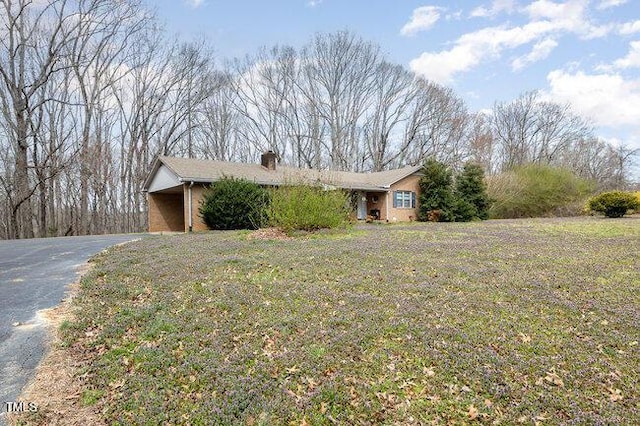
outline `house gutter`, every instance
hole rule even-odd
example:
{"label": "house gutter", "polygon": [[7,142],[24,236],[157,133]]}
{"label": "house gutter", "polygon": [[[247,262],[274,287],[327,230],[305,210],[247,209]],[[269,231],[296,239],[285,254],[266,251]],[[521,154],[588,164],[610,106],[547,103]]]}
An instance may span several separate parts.
{"label": "house gutter", "polygon": [[191,181],[189,186],[188,187],[188,193],[189,213],[189,228],[188,226],[189,233],[191,233],[193,229],[193,222],[192,217],[193,213],[192,208],[192,188],[195,182]]}

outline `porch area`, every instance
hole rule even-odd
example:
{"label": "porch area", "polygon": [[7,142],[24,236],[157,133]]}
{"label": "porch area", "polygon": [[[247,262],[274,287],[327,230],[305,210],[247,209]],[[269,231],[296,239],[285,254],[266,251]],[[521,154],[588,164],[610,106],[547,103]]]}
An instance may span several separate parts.
{"label": "porch area", "polygon": [[354,195],[356,202],[356,216],[358,220],[372,220],[387,221],[388,215],[388,192],[382,191],[355,191]]}

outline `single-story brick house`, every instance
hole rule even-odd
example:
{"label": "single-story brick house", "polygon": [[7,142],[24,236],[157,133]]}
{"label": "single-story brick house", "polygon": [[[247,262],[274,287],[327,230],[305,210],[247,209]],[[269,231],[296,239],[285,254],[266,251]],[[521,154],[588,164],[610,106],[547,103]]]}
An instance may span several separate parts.
{"label": "single-story brick house", "polygon": [[207,230],[206,226],[199,216],[199,205],[206,187],[223,176],[246,179],[264,186],[280,186],[286,184],[299,183],[321,185],[327,188],[341,188],[351,191],[357,201],[357,218],[363,220],[369,215],[383,221],[406,221],[415,220],[417,216],[417,199],[420,166],[412,166],[394,170],[370,173],[362,173],[293,168],[276,165],[276,155],[272,152],[263,153],[261,164],[253,164],[193,159],[161,156],[157,157],[143,187],[148,197],[149,232],[176,231],[181,232]]}

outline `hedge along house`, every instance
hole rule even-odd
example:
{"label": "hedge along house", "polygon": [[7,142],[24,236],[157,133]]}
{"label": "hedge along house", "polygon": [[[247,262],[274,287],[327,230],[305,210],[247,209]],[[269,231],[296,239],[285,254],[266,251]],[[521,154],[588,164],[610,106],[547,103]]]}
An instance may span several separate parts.
{"label": "hedge along house", "polygon": [[199,214],[200,201],[207,186],[223,177],[241,178],[265,186],[280,186],[290,184],[320,185],[328,189],[338,188],[351,191],[356,203],[357,218],[362,221],[369,216],[381,221],[409,221],[417,218],[417,197],[420,166],[414,166],[388,171],[369,173],[363,173],[294,168],[277,165],[276,156],[273,152],[267,152],[262,155],[261,164],[252,164],[158,156],[155,161],[143,187],[148,196],[148,214],[149,232],[177,232],[198,231],[207,229]]}

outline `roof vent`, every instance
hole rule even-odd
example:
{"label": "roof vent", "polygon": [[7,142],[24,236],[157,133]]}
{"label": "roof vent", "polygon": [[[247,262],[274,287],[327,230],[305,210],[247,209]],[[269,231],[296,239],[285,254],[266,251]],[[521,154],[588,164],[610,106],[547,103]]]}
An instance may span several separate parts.
{"label": "roof vent", "polygon": [[276,163],[277,155],[272,151],[270,150],[262,154],[261,159],[261,165],[269,170],[275,170],[276,168]]}

